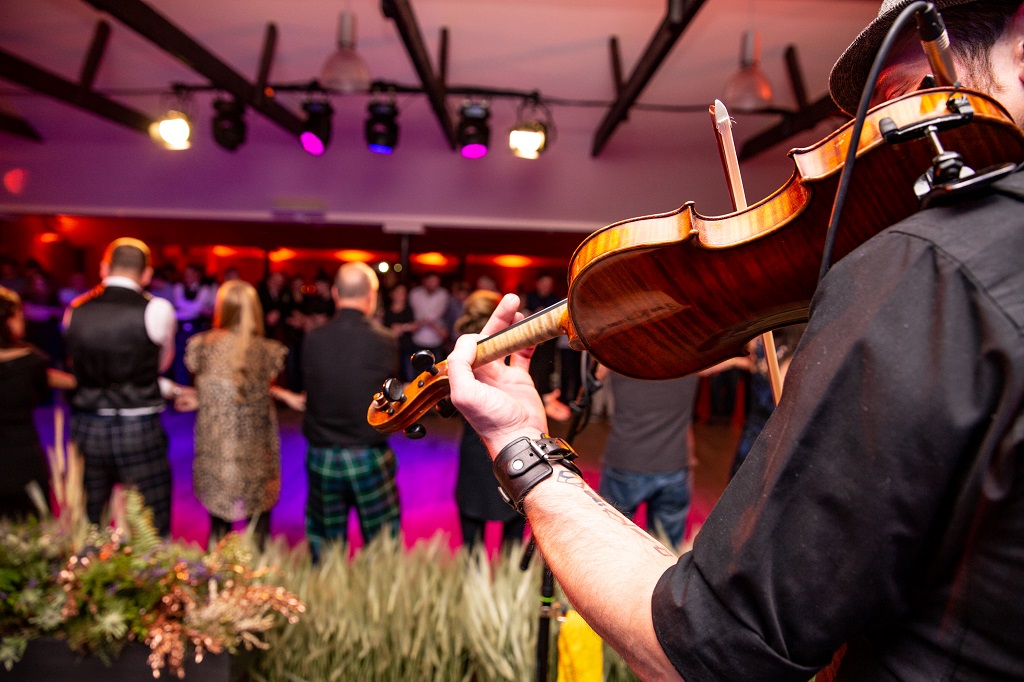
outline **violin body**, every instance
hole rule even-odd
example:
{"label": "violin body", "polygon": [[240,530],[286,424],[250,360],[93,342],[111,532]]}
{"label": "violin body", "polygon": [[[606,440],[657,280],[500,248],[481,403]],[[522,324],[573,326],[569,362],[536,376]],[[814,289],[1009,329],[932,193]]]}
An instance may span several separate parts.
{"label": "violin body", "polygon": [[[789,152],[796,168],[789,182],[767,198],[744,209],[716,217],[702,216],[691,201],[671,213],[635,218],[612,224],[585,238],[570,261],[568,299],[477,343],[476,367],[566,333],[575,348],[588,350],[598,361],[620,374],[643,379],[668,379],[692,373],[728,358],[743,355],[747,341],[772,329],[805,321],[817,283],[832,206],[852,134],[852,121],[813,146]],[[926,139],[912,139],[893,145],[884,140],[879,123],[890,118],[899,129],[949,117],[951,96],[966,97],[974,113],[969,122],[937,133],[943,147],[961,154],[967,166],[979,171],[994,165],[1024,161],[1024,135],[1001,105],[985,95],[964,90],[936,89],[911,93],[870,110],[858,147],[857,162],[837,234],[832,261],[837,261],[887,227],[920,209],[914,185],[932,166],[937,151]],[[414,428],[418,419],[449,393],[446,362],[439,362],[407,384],[398,396],[386,389],[376,395],[368,411],[368,422],[383,434]]]}
{"label": "violin body", "polygon": [[[587,349],[601,363],[622,374],[643,379],[665,379],[689,374],[744,352],[745,343],[762,332],[806,320],[816,286],[832,205],[853,127],[849,123],[814,146],[789,152],[797,169],[789,182],[770,196],[744,210],[717,217],[702,216],[691,201],[669,213],[621,221],[598,230],[583,241],[570,260],[568,316],[573,346]],[[879,121],[889,117],[900,127],[945,114],[950,89],[915,92],[877,107],[869,113],[858,148],[858,160],[838,230],[833,259],[838,260],[882,230],[919,210],[913,184],[931,165],[936,150],[923,138],[890,146],[879,132]],[[944,148],[960,152],[968,166],[975,169],[1024,160],[1024,135],[1001,106],[986,96],[962,90],[976,112],[971,123],[938,133]]]}

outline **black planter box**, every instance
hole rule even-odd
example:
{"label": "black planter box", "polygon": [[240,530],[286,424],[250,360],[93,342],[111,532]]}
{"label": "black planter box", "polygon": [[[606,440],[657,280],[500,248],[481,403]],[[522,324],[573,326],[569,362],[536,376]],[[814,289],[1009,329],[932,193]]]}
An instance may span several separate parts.
{"label": "black planter box", "polygon": [[[30,641],[23,658],[8,671],[0,665],[0,680],[35,682],[138,682],[155,679],[147,660],[150,650],[145,644],[133,643],[126,646],[119,657],[108,666],[96,657],[83,657],[71,651],[64,641],[50,638],[38,638]],[[231,658],[228,654],[214,655],[207,654],[201,663],[196,664],[193,658],[186,656],[185,682],[233,682]],[[161,671],[161,680],[177,680],[166,668]]]}

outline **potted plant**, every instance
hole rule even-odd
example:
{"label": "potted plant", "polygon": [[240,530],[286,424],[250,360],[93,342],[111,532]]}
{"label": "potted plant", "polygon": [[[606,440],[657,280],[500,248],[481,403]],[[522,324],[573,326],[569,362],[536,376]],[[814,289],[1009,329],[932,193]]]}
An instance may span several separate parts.
{"label": "potted plant", "polygon": [[[117,664],[130,670],[126,679],[137,679],[141,659],[152,674],[197,677],[192,671],[227,670],[227,653],[266,646],[260,636],[283,620],[294,622],[306,608],[297,596],[270,581],[268,568],[253,568],[253,547],[244,535],[230,534],[211,551],[160,538],[139,493],[126,490],[115,524],[99,526],[85,522],[82,515],[81,462],[70,447],[66,460],[60,443],[56,453],[51,451],[51,473],[60,516],[20,522],[0,521],[0,678],[33,680],[92,679],[85,671],[92,666]],[[103,679],[118,679],[115,667],[97,675]],[[195,667],[212,655],[219,663]],[[208,679],[228,680],[224,672]]]}

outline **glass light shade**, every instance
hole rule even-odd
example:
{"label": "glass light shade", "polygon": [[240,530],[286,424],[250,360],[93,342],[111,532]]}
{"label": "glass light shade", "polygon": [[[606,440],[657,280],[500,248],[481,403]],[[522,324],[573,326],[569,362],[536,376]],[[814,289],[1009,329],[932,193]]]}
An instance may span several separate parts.
{"label": "glass light shade", "polygon": [[747,112],[754,111],[767,107],[772,103],[773,95],[771,83],[760,67],[761,42],[759,33],[755,31],[745,31],[741,39],[740,69],[727,80],[723,95],[724,102],[731,109]]}
{"label": "glass light shade", "polygon": [[730,109],[749,112],[765,108],[772,103],[773,95],[771,83],[757,64],[742,67],[730,77],[726,84],[723,99]]}
{"label": "glass light shade", "polygon": [[329,56],[325,63],[321,72],[320,82],[324,87],[344,93],[365,92],[370,88],[370,78],[368,69],[365,63],[354,49],[339,46],[334,53]]}
{"label": "glass light shade", "polygon": [[320,82],[324,87],[344,93],[365,92],[370,88],[370,78],[367,66],[355,49],[355,16],[349,11],[343,11],[339,18],[337,38],[337,49],[328,57],[321,71]]}
{"label": "glass light shade", "polygon": [[173,150],[184,150],[190,147],[190,140],[191,126],[187,117],[183,113],[176,111],[169,111],[163,118],[151,124],[149,130],[151,138],[163,147]]}

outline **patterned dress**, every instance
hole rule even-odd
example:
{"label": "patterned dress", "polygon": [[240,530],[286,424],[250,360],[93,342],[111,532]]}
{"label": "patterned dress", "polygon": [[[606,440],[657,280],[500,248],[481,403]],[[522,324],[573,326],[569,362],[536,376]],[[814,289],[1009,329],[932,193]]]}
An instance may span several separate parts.
{"label": "patterned dress", "polygon": [[279,439],[276,414],[269,392],[271,380],[282,371],[287,350],[283,344],[272,339],[254,338],[248,347],[242,384],[238,388],[232,358],[235,344],[233,332],[215,329],[197,335],[188,341],[184,363],[194,375],[199,402],[195,426],[195,453],[193,472],[195,494],[211,514],[228,521],[248,519],[255,514],[268,511],[277,501],[280,489]]}

